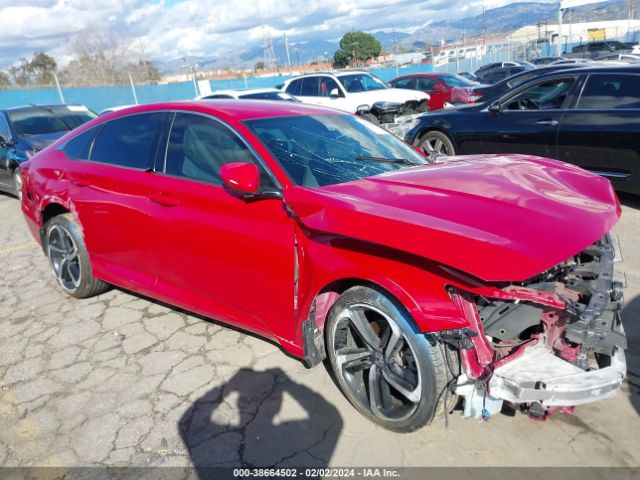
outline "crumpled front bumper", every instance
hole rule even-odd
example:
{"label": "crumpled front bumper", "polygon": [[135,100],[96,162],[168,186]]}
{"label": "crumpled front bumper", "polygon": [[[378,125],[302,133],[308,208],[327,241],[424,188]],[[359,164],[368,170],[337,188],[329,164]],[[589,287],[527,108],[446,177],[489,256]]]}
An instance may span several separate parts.
{"label": "crumpled front bumper", "polygon": [[623,348],[616,348],[609,366],[591,371],[585,371],[558,357],[541,343],[529,348],[518,358],[501,366],[494,371],[489,384],[490,396],[515,403],[539,403],[544,406],[574,406],[608,398],[612,396],[619,390],[626,375],[626,362]]}

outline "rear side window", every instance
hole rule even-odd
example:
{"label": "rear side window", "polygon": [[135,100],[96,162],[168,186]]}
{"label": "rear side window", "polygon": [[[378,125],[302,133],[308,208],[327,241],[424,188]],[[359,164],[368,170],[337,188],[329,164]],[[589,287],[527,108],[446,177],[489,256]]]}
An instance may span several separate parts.
{"label": "rear side window", "polygon": [[98,128],[96,127],[83,132],[67,142],[64,148],[64,152],[69,159],[76,160],[88,160],[92,143]]}
{"label": "rear side window", "polygon": [[401,79],[395,82],[394,82],[393,86],[396,88],[400,88],[411,89],[413,88],[413,79],[411,78],[404,78],[406,79]]}
{"label": "rear side window", "polygon": [[640,108],[640,76],[627,74],[591,74],[588,78],[577,106],[578,109],[636,109]]}
{"label": "rear side window", "polygon": [[308,77],[302,79],[302,85],[300,95],[303,96],[319,96],[319,77]]}
{"label": "rear side window", "polygon": [[290,82],[286,89],[286,92],[290,94],[295,96],[299,96],[300,94],[302,79],[297,79]]}
{"label": "rear side window", "polygon": [[98,135],[94,143],[91,153],[91,161],[139,169],[149,169],[153,164],[161,123],[164,117],[164,113],[149,113],[128,116],[107,122]]}

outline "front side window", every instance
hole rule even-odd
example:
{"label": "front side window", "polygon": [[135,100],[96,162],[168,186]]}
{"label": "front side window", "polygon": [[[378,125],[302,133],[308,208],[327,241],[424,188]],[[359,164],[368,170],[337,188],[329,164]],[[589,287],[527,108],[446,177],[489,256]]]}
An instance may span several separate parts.
{"label": "front side window", "polygon": [[139,169],[146,169],[151,168],[154,162],[157,143],[162,121],[165,114],[158,112],[126,116],[105,123],[94,143],[89,160],[101,163]]}
{"label": "front side window", "polygon": [[574,77],[551,80],[536,84],[526,89],[507,102],[506,107],[509,110],[537,110],[558,109],[562,108],[575,81]]}
{"label": "front side window", "polygon": [[354,116],[340,115],[317,115],[268,118],[249,120],[245,122],[271,152],[293,182],[306,187],[313,187],[331,185],[355,180],[415,165],[428,164],[427,159],[398,138],[381,128]]}
{"label": "front side window", "polygon": [[627,74],[591,74],[588,78],[577,105],[576,109],[636,109],[640,108],[640,76]]}
{"label": "front side window", "polygon": [[[164,171],[169,175],[216,184],[222,184],[219,172],[221,166],[228,163],[238,162],[253,163],[260,167],[248,147],[227,127],[217,121],[205,116],[185,113],[176,113],[171,129],[167,146]],[[264,174],[260,184],[270,181]]]}

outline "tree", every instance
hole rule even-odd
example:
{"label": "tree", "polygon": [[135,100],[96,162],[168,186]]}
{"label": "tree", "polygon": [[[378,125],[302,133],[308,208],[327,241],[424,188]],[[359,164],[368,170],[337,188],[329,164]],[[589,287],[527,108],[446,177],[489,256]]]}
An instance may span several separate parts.
{"label": "tree", "polygon": [[259,61],[255,63],[254,67],[254,71],[263,70],[265,69],[265,62],[263,61]]}
{"label": "tree", "polygon": [[54,58],[42,52],[36,52],[29,63],[29,70],[31,74],[35,76],[35,83],[39,85],[49,85],[53,83],[54,79],[54,74],[57,68],[57,64]]}
{"label": "tree", "polygon": [[4,88],[8,88],[12,86],[11,81],[9,76],[7,73],[0,71],[0,89]]}
{"label": "tree", "polygon": [[340,41],[340,49],[334,53],[334,63],[336,67],[343,68],[353,63],[358,64],[363,63],[372,58],[379,56],[382,50],[382,46],[378,40],[372,35],[358,31],[346,33]]}
{"label": "tree", "polygon": [[21,87],[25,86],[29,83],[30,79],[30,74],[29,61],[25,58],[20,58],[18,65],[15,65],[9,68],[9,72],[13,78],[15,84]]}

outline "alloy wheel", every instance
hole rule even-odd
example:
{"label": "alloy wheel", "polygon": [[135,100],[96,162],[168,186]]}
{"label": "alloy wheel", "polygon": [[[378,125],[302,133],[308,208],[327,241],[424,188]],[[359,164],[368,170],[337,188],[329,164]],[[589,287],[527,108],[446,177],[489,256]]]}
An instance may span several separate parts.
{"label": "alloy wheel", "polygon": [[415,354],[400,327],[392,318],[377,308],[364,304],[355,304],[345,308],[339,313],[332,332],[334,343],[334,355],[336,366],[336,374],[341,376],[354,398],[360,405],[382,420],[398,421],[407,418],[415,412],[422,396],[422,385],[421,374]]}
{"label": "alloy wheel", "polygon": [[450,155],[445,144],[443,140],[437,137],[428,137],[423,141],[422,147],[425,152],[430,159],[435,159],[440,156]]}
{"label": "alloy wheel", "polygon": [[60,225],[54,225],[48,230],[47,239],[47,255],[55,277],[62,287],[68,292],[74,292],[79,288],[82,276],[78,248],[69,231],[64,227]]}

